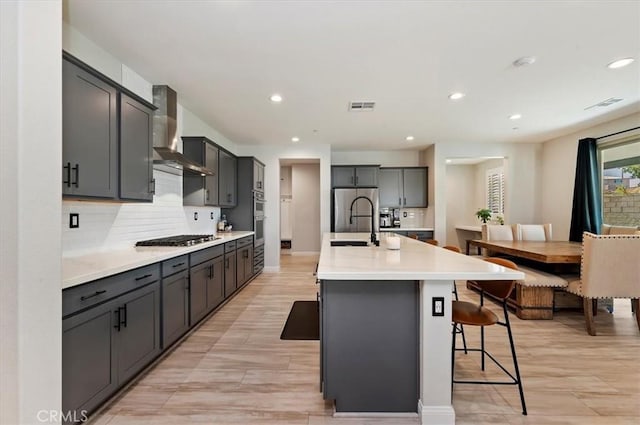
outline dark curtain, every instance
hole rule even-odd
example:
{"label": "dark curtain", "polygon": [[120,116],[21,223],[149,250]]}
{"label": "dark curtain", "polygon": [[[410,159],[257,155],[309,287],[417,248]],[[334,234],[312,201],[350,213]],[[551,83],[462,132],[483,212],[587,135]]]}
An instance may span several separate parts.
{"label": "dark curtain", "polygon": [[572,214],[570,232],[569,238],[571,241],[582,242],[582,235],[584,231],[599,234],[602,226],[601,195],[601,185],[599,177],[599,171],[597,155],[597,140],[592,138],[588,138],[579,140],[576,167]]}

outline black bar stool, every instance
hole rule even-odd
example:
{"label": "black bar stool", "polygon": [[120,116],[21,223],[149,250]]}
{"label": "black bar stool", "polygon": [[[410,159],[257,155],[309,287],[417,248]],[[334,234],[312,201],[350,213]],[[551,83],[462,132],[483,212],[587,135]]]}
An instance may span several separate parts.
{"label": "black bar stool", "polygon": [[[452,318],[453,324],[452,337],[452,389],[454,384],[479,384],[502,385],[518,385],[523,415],[527,415],[526,406],[513,338],[509,320],[506,300],[515,286],[515,281],[497,281],[473,281],[480,289],[480,304],[454,300],[452,307]],[[485,371],[485,355],[495,363],[511,380],[503,381],[455,380],[455,352],[464,350],[456,348],[456,334],[458,325],[480,326],[481,334],[481,348],[464,348],[465,353],[469,351],[477,351],[481,353],[481,369]],[[485,349],[484,336],[484,327],[497,324],[506,327],[508,335],[515,373],[515,376],[502,365]],[[499,300],[502,306],[504,317],[504,322],[500,321],[497,315],[483,305],[485,292]],[[486,261],[506,267],[517,270],[517,265],[508,260],[500,258],[487,258]]]}
{"label": "black bar stool", "polygon": [[[465,354],[468,354],[466,341],[464,333],[464,329],[462,324],[460,324],[455,326],[455,334],[459,334],[462,336],[463,347]],[[461,253],[460,247],[449,245],[447,245],[442,248],[456,252]],[[455,280],[453,283],[453,293],[455,301],[459,301]]]}

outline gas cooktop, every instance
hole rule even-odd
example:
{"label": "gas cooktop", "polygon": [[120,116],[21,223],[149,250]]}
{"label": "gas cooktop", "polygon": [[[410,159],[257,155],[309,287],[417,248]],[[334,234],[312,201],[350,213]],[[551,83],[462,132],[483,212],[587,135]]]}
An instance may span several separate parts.
{"label": "gas cooktop", "polygon": [[216,240],[217,239],[221,239],[213,235],[177,235],[169,237],[159,238],[136,242],[136,246],[189,246],[197,244]]}

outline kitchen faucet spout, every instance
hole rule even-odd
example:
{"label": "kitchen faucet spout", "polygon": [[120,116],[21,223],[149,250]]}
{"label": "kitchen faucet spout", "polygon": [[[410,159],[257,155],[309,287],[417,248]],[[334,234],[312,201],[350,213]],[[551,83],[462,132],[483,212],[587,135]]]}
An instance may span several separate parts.
{"label": "kitchen faucet spout", "polygon": [[[353,217],[371,217],[371,242],[377,246],[379,246],[379,240],[377,240],[375,232],[375,208],[373,203],[371,199],[365,196],[357,196],[352,202],[350,206],[350,212],[349,223],[353,225]],[[357,215],[353,216],[353,207],[355,203],[358,199],[363,199],[369,202],[371,208],[371,212],[370,216]]]}

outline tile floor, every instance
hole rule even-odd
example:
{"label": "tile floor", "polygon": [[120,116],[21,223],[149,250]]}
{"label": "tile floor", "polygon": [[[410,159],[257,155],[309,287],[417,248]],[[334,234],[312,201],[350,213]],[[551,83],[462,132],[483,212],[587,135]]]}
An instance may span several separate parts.
{"label": "tile floor", "polygon": [[[317,257],[282,255],[281,272],[261,274],[125,392],[111,401],[91,422],[97,425],[161,424],[260,425],[391,425],[418,424],[419,418],[333,418],[331,404],[323,400],[318,388],[318,341],[280,341],[279,336],[293,301],[315,299],[316,287],[313,272]],[[523,425],[638,425],[640,421],[640,334],[628,305],[617,306],[614,316],[601,310],[596,318],[598,336],[592,338],[585,332],[582,314],[573,312],[559,312],[552,321],[523,321],[511,316],[529,413],[521,416],[517,389],[513,386],[478,386],[456,385],[453,398],[458,424]],[[497,327],[487,330],[488,347],[498,358],[509,360],[506,333]],[[478,359],[459,353],[456,364],[458,377],[478,373]],[[478,300],[476,294],[466,290],[461,281],[457,286],[462,299]],[[478,342],[477,332],[472,328],[466,332],[470,343]],[[488,369],[487,376],[494,376],[494,370]]]}

